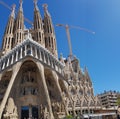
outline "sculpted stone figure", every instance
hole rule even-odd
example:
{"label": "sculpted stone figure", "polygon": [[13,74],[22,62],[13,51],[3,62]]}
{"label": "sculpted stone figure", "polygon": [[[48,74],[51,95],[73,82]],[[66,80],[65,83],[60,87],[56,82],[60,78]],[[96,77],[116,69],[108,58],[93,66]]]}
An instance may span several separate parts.
{"label": "sculpted stone figure", "polygon": [[9,98],[8,100],[8,104],[6,106],[5,110],[4,119],[18,119],[17,109],[14,103],[13,98]]}
{"label": "sculpted stone figure", "polygon": [[40,119],[49,119],[49,113],[47,107],[43,107],[43,105],[40,106],[41,110],[41,115]]}

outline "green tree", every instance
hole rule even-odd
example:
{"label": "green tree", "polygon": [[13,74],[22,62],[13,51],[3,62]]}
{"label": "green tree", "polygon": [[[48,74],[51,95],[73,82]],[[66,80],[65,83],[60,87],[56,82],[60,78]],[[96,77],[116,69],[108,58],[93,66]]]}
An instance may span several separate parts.
{"label": "green tree", "polygon": [[117,99],[117,105],[119,108],[120,104],[120,94]]}
{"label": "green tree", "polygon": [[73,119],[73,116],[72,115],[68,115],[63,119]]}

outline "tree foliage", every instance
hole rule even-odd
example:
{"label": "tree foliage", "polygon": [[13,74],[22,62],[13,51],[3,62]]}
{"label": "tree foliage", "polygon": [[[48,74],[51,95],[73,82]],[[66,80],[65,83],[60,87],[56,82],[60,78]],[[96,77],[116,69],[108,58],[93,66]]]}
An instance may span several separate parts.
{"label": "tree foliage", "polygon": [[117,99],[117,105],[120,106],[120,94]]}
{"label": "tree foliage", "polygon": [[63,119],[73,119],[73,116],[72,115],[68,115]]}

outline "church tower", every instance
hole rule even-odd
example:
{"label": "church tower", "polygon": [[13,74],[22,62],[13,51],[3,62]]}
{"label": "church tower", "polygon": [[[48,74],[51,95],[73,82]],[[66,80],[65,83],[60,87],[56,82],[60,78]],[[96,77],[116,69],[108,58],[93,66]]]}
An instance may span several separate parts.
{"label": "church tower", "polygon": [[41,17],[39,9],[37,5],[37,0],[34,0],[34,40],[40,44],[44,47],[45,47],[44,34],[44,30],[43,26],[42,17]]}
{"label": "church tower", "polygon": [[47,6],[48,8],[47,4],[45,4],[43,5],[44,9],[44,26],[45,40],[45,46],[53,55],[57,57],[58,56],[57,51],[56,41],[54,29],[52,22],[52,20],[49,12],[48,11]]}
{"label": "church tower", "polygon": [[13,5],[12,11],[9,18],[5,31],[3,38],[2,49],[3,54],[5,54],[12,49],[13,37],[13,30],[14,26],[15,12],[15,5]]}
{"label": "church tower", "polygon": [[[40,14],[39,9],[37,5],[37,0],[34,0],[34,28],[30,29],[24,29],[24,18],[23,13],[22,0],[20,0],[19,10],[16,17],[14,22],[14,16],[15,8],[13,8],[12,12],[8,21],[8,25],[7,25],[5,34],[4,36],[2,50],[8,53],[2,55],[0,59],[0,119],[29,119],[33,118],[38,119],[54,119],[59,118],[59,111],[62,115],[66,115],[68,111],[65,106],[65,101],[63,97],[63,91],[65,91],[65,87],[63,78],[64,76],[64,70],[63,72],[64,65],[58,60],[57,55],[56,41],[51,18],[47,10],[47,5],[44,5],[45,12],[44,23]],[[46,48],[45,41],[45,37],[50,40],[46,40],[46,44],[50,44]]]}
{"label": "church tower", "polygon": [[16,17],[14,29],[15,29],[14,32],[14,46],[13,47],[20,43],[24,40],[24,21],[23,10],[22,6],[23,2],[24,1],[20,0],[20,5],[19,10],[17,14],[17,17]]}
{"label": "church tower", "polygon": [[58,57],[56,41],[54,29],[52,22],[52,20],[47,8],[47,4],[43,4],[44,10],[44,18],[42,19],[39,9],[37,5],[37,0],[34,0],[34,15],[33,28],[24,29],[24,17],[23,13],[22,0],[20,0],[19,10],[15,19],[15,7],[14,5],[8,21],[3,39],[2,48],[3,54],[0,58],[0,119],[61,119],[70,114],[75,116],[80,113],[83,114],[87,112],[94,112],[94,106],[96,110],[98,101],[97,102],[93,94],[92,83],[86,69],[83,73],[79,65],[79,60],[76,58],[70,59],[70,56],[67,60],[61,56],[59,61]]}

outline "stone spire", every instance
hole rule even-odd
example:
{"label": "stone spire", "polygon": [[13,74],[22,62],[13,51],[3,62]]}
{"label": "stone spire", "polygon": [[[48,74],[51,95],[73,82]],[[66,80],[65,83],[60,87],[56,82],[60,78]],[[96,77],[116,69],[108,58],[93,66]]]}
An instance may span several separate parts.
{"label": "stone spire", "polygon": [[15,19],[14,21],[15,15],[15,5],[13,5],[11,14],[10,14],[9,18],[5,31],[3,39],[2,48],[2,50],[4,54],[11,50],[13,41],[13,33],[14,23]]}
{"label": "stone spire", "polygon": [[24,12],[23,11],[23,7],[22,6],[23,2],[24,1],[20,0],[20,11]]}
{"label": "stone spire", "polygon": [[85,74],[88,79],[89,77],[89,75],[87,67],[85,66],[84,70],[84,74]]}
{"label": "stone spire", "polygon": [[39,9],[37,5],[37,0],[34,0],[34,40],[44,46],[45,46],[44,37],[44,30],[43,26],[42,17],[41,17]]}
{"label": "stone spire", "polygon": [[93,87],[92,86],[92,82],[89,75],[87,67],[85,65],[84,72],[85,80],[86,80],[88,88],[89,88],[89,93],[93,95],[94,95]]}
{"label": "stone spire", "polygon": [[11,15],[10,16],[14,18],[15,18],[15,9],[16,5],[14,4],[13,3]]}
{"label": "stone spire", "polygon": [[47,8],[49,6],[46,4],[43,5],[44,9],[44,26],[45,40],[45,46],[54,56],[58,57],[57,51],[56,40],[54,29],[52,22],[52,20]]}
{"label": "stone spire", "polygon": [[23,10],[22,6],[23,2],[24,1],[20,0],[20,5],[18,13],[16,19],[15,27],[14,40],[14,46],[20,43],[24,40],[24,21]]}
{"label": "stone spire", "polygon": [[38,0],[37,2],[37,0],[32,1],[34,2],[34,9],[37,11],[39,11],[39,9],[37,5]]}

